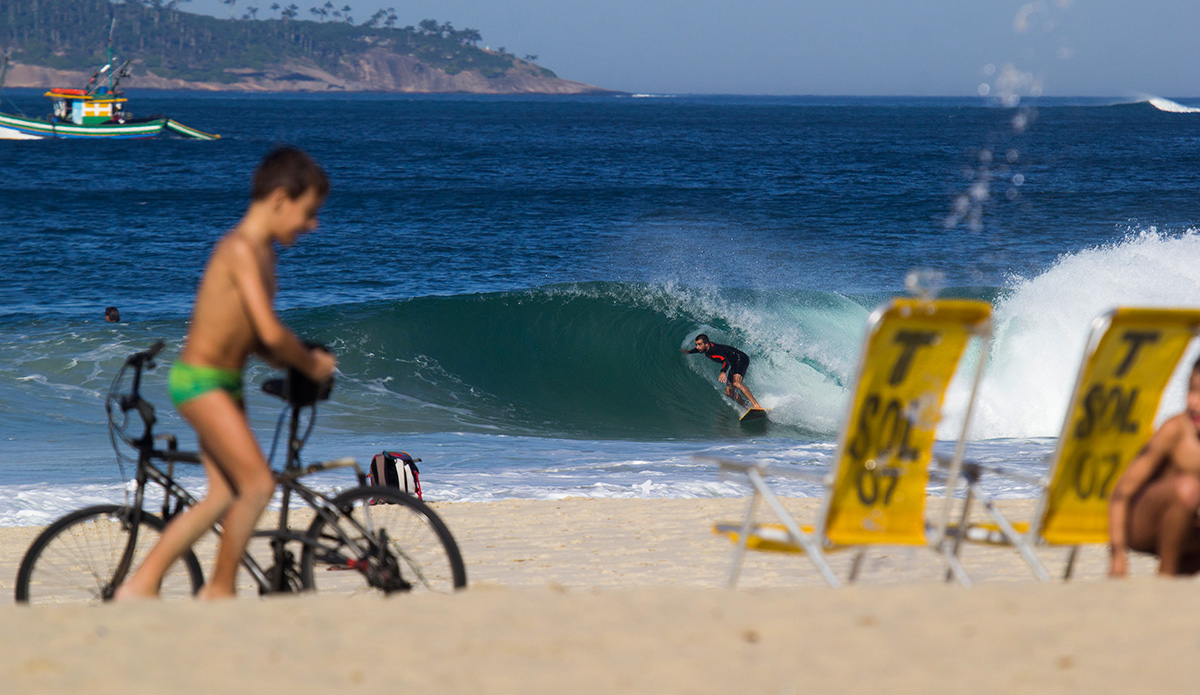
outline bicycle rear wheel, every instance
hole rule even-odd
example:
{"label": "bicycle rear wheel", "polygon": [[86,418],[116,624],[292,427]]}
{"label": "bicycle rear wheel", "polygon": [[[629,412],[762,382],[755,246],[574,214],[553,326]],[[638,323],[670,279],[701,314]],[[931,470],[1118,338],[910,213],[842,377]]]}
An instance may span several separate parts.
{"label": "bicycle rear wheel", "polygon": [[306,588],[335,592],[357,593],[371,591],[416,593],[423,592],[449,593],[466,586],[466,571],[457,544],[446,526],[433,510],[416,498],[401,492],[379,487],[358,487],[338,496],[331,501],[341,512],[334,525],[319,514],[308,530],[306,544],[301,556],[301,578]]}
{"label": "bicycle rear wheel", "polygon": [[[38,604],[59,603],[97,603],[110,600],[117,584],[125,578],[115,576],[131,538],[133,509],[127,506],[97,505],[72,512],[51,524],[33,542],[22,560],[16,580],[15,597],[17,602]],[[204,583],[201,568],[196,556],[189,551],[169,569],[163,580],[161,594],[165,599],[192,596]],[[142,512],[130,570],[135,569],[158,540],[165,525],[157,516]]]}

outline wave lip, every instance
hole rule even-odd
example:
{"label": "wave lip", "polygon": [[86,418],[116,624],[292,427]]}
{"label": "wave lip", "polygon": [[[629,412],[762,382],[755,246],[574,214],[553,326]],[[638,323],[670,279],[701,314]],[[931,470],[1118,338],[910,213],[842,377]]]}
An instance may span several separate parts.
{"label": "wave lip", "polygon": [[1150,97],[1146,101],[1156,108],[1161,111],[1172,113],[1200,113],[1200,108],[1186,106],[1165,98],[1159,97]]}

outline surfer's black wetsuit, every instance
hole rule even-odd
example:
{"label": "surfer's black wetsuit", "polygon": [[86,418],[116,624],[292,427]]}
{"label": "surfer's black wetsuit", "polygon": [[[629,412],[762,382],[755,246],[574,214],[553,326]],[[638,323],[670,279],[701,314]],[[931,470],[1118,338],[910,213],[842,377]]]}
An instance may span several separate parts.
{"label": "surfer's black wetsuit", "polygon": [[[741,375],[744,379],[751,358],[743,352],[730,346],[713,343],[709,343],[709,349],[704,354],[709,358],[722,364],[721,372],[726,373],[727,379],[731,379],[734,374]],[[700,353],[700,350],[694,348],[686,351],[690,354]]]}

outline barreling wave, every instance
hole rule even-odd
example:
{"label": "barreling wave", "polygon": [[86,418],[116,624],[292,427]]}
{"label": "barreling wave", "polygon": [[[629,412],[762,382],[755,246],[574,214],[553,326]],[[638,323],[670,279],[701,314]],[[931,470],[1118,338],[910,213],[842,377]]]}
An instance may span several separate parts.
{"label": "barreling wave", "polygon": [[[798,290],[758,290],[599,282],[561,285],[519,291],[347,304],[286,312],[285,320],[304,336],[333,342],[342,372],[333,400],[323,411],[322,424],[352,435],[463,432],[605,440],[717,439],[739,433],[738,412],[716,384],[717,366],[700,356],[679,353],[701,331],[752,356],[746,382],[771,413],[771,434],[829,442],[840,426],[869,310],[887,297]],[[1064,254],[1050,267],[1031,277],[1012,277],[1004,288],[973,293],[994,303],[994,338],[971,433],[977,439],[1051,437],[1058,432],[1092,318],[1117,305],[1200,306],[1200,233],[1167,233],[1149,228],[1112,243]],[[122,326],[91,323],[71,326],[45,321],[11,322],[0,342],[10,356],[0,370],[0,411],[12,436],[34,435],[60,425],[96,422],[106,386],[125,355],[160,338],[168,341],[164,362],[174,359],[187,327],[182,317]],[[965,385],[951,385],[941,434],[952,436],[965,409]],[[1165,393],[1160,417],[1182,407],[1186,364]],[[146,383],[164,418],[174,417],[165,400],[165,370]],[[257,365],[247,373],[251,384],[263,380],[273,370]]]}
{"label": "barreling wave", "polygon": [[[792,290],[705,289],[668,285],[587,283],[501,293],[415,299],[345,306],[335,315],[303,312],[298,326],[314,335],[335,336],[343,373],[337,417],[353,431],[470,431],[606,439],[718,438],[739,432],[735,409],[718,388],[715,365],[700,356],[679,354],[698,332],[739,347],[752,356],[746,382],[771,413],[772,433],[830,440],[838,431],[869,310],[886,297]],[[994,303],[994,337],[971,433],[977,439],[1056,437],[1092,319],[1117,305],[1200,306],[1200,234],[1192,231],[1168,234],[1149,228],[1112,243],[1068,253],[1034,277],[1011,277],[1004,288],[973,293]],[[952,436],[965,409],[965,385],[951,385],[942,435]],[[1186,369],[1182,367],[1164,395],[1160,418],[1181,408]]]}
{"label": "barreling wave", "polygon": [[701,331],[717,342],[734,344],[752,356],[746,382],[784,430],[820,435],[836,431],[847,380],[853,372],[865,319],[876,299],[854,300],[835,293],[803,291],[710,290],[643,284],[589,283],[554,286],[523,291],[441,297],[437,296],[345,306],[334,314],[310,310],[288,318],[304,333],[334,336],[342,373],[333,425],[342,417],[347,428],[392,431],[481,431],[589,438],[692,438],[737,433],[737,411],[718,389],[716,365],[700,356],[679,353]]}

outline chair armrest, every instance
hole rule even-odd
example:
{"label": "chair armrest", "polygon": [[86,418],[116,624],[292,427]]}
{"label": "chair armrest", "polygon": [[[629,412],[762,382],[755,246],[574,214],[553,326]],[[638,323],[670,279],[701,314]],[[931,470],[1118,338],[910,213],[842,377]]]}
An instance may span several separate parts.
{"label": "chair armrest", "polygon": [[[984,473],[997,475],[1036,486],[1043,486],[1047,483],[1044,477],[1038,477],[997,466],[990,466],[971,461],[964,460],[962,464],[962,474],[971,483],[978,482]],[[952,457],[944,455],[935,455],[935,460],[940,469],[947,469],[952,461]]]}

